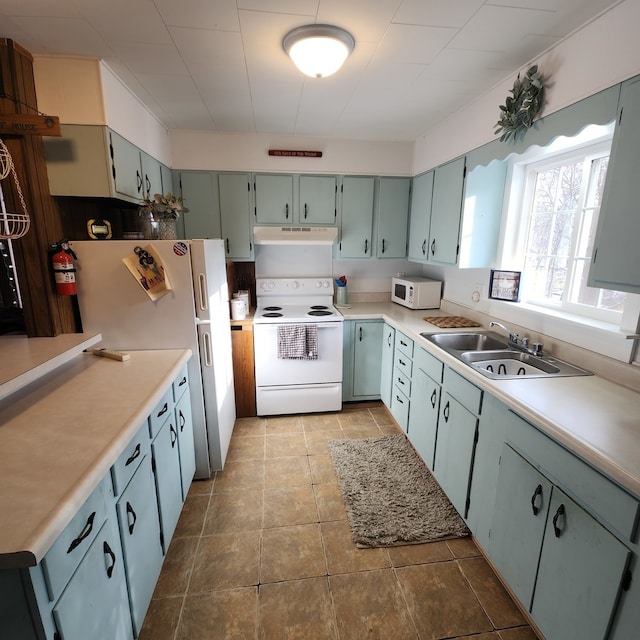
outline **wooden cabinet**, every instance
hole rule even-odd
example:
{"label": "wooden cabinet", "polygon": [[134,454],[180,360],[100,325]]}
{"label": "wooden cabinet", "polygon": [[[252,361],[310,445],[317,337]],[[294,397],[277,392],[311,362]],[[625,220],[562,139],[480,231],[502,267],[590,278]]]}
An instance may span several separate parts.
{"label": "wooden cabinet", "polygon": [[372,254],[372,241],[375,179],[368,177],[347,177],[343,178],[341,189],[340,230],[339,255],[341,259],[356,258],[369,258]]}
{"label": "wooden cabinet", "polygon": [[616,604],[630,553],[628,549],[590,515],[506,444],[501,459],[490,550],[492,559],[520,601],[531,613],[536,623],[548,640],[601,640],[605,638]]}
{"label": "wooden cabinet", "polygon": [[254,361],[253,326],[250,322],[239,324],[231,324],[231,334],[236,414],[237,418],[256,416],[255,374]]}
{"label": "wooden cabinet", "polygon": [[393,381],[393,369],[395,349],[395,328],[385,322],[383,329],[382,336],[381,375],[380,380],[380,391],[381,399],[389,409],[391,404]]}
{"label": "wooden cabinet", "polygon": [[192,171],[194,172],[181,172],[179,178],[182,199],[189,212],[183,215],[184,230],[185,238],[190,239],[200,239],[221,238],[220,206],[219,202],[218,179],[217,173]]}
{"label": "wooden cabinet", "polygon": [[367,320],[363,321],[344,321],[343,358],[343,401],[380,399],[381,365],[381,351],[383,324],[380,320]]}
{"label": "wooden cabinet", "polygon": [[640,294],[640,253],[637,248],[640,235],[640,217],[638,213],[638,202],[640,198],[640,182],[637,178],[640,167],[638,152],[640,145],[640,78],[637,77],[622,84],[618,121],[614,135],[595,238],[592,261],[588,281],[588,286],[631,292]]}
{"label": "wooden cabinet", "polygon": [[254,260],[254,254],[251,227],[251,182],[249,173],[219,173],[218,177],[219,187],[219,198],[221,229],[221,236],[225,244],[226,257],[235,260]]}
{"label": "wooden cabinet", "polygon": [[407,178],[388,178],[382,177],[377,180],[375,204],[376,232],[376,248],[375,255],[379,258],[405,258],[407,254],[407,233],[411,180]]}
{"label": "wooden cabinet", "polygon": [[429,468],[433,471],[437,437],[438,421],[440,409],[441,393],[444,365],[436,358],[420,347],[416,347],[413,362],[412,392],[407,434],[414,447]]}
{"label": "wooden cabinet", "polygon": [[428,262],[429,238],[434,174],[433,170],[413,177],[410,207],[408,259],[415,262]]}

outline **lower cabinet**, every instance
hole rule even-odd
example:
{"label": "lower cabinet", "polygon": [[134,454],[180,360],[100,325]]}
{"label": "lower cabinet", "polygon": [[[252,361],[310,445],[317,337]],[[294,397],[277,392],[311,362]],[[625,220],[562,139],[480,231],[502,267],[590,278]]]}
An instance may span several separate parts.
{"label": "lower cabinet", "polygon": [[547,640],[601,640],[606,637],[626,572],[630,551],[603,526],[510,447],[505,445],[502,452],[489,550],[491,558],[525,608],[529,611]]}
{"label": "lower cabinet", "polygon": [[345,321],[344,326],[343,355],[343,401],[350,401],[379,399],[381,394],[380,382],[381,378],[381,361],[380,354],[383,325],[380,320],[370,320],[366,321]]}
{"label": "lower cabinet", "polygon": [[380,394],[382,402],[390,409],[391,404],[393,380],[393,370],[395,347],[395,328],[385,322],[383,327],[382,336],[381,373],[380,371]]}
{"label": "lower cabinet", "polygon": [[187,391],[176,403],[175,414],[178,437],[181,478],[181,486],[182,500],[185,500],[194,477],[196,468],[194,436],[192,426],[192,413],[191,406],[190,395]]}
{"label": "lower cabinet", "polygon": [[403,333],[396,330],[395,335],[395,342],[390,410],[394,418],[406,434],[408,427],[411,397],[411,389],[413,370],[414,341]]}

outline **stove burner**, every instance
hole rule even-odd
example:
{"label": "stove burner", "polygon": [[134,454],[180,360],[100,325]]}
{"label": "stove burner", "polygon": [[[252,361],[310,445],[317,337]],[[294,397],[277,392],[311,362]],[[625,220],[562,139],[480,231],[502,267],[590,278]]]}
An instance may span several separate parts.
{"label": "stove burner", "polygon": [[[271,318],[282,317],[283,315],[282,313],[276,312],[267,312],[262,314],[262,317]],[[272,307],[276,309],[279,307]],[[269,308],[268,306],[267,309]]]}
{"label": "stove burner", "polygon": [[281,311],[282,309],[282,307],[278,306],[266,306],[265,308],[264,306],[264,311]]}
{"label": "stove burner", "polygon": [[333,315],[333,313],[329,310],[325,308],[314,308],[312,307],[313,310],[309,311],[307,315],[314,316],[326,316]]}
{"label": "stove burner", "polygon": [[325,305],[312,305],[310,308],[314,310],[326,310],[329,308]]}

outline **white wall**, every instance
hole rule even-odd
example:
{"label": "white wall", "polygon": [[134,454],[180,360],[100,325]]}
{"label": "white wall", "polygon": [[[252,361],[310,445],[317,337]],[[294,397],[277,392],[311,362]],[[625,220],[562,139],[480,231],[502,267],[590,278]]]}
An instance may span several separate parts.
{"label": "white wall", "polygon": [[[640,2],[636,0],[625,0],[598,18],[582,27],[546,53],[524,66],[523,71],[536,62],[543,74],[549,77],[550,84],[547,90],[547,103],[542,115],[547,115],[634,75],[640,74],[640,39],[637,34],[640,23]],[[494,139],[495,124],[499,116],[499,105],[503,104],[517,76],[517,72],[504,81],[458,111],[445,121],[415,141],[413,169],[415,175],[465,153]]]}

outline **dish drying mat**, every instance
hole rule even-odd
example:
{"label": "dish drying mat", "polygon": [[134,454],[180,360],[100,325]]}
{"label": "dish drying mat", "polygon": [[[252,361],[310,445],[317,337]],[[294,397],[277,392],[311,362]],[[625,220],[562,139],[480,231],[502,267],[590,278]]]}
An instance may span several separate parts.
{"label": "dish drying mat", "polygon": [[440,328],[455,328],[478,327],[482,324],[461,316],[436,316],[434,317],[423,317],[424,320]]}

